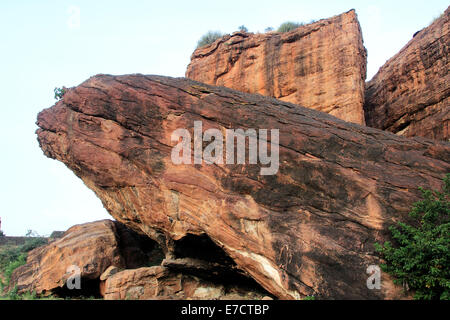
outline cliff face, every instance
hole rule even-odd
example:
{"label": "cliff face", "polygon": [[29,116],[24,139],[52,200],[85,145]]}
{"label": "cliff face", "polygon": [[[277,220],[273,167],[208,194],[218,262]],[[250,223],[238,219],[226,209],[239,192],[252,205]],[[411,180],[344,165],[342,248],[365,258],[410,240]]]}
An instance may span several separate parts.
{"label": "cliff face", "polygon": [[419,136],[442,140],[448,140],[450,136],[449,126],[450,116],[450,61],[448,57],[450,40],[450,6],[442,16],[426,28],[417,33],[409,43],[383,66],[371,81],[367,83],[365,110],[367,125],[409,137],[414,136]]}
{"label": "cliff face", "polygon": [[366,54],[356,13],[352,10],[346,13],[301,27],[286,33],[271,32],[263,34],[237,33],[225,36],[212,44],[198,49],[192,54],[190,63],[185,77],[209,84],[227,87],[250,93],[257,93],[325,112],[344,120],[364,125],[363,103],[366,72]]}
{"label": "cliff face", "polygon": [[[167,267],[193,269],[178,259],[214,260],[221,270],[236,270],[255,280],[266,290],[278,298],[292,299],[312,294],[324,298],[393,298],[401,296],[384,273],[380,290],[367,289],[367,266],[381,263],[374,250],[373,243],[386,241],[387,227],[396,220],[405,219],[413,202],[420,198],[417,186],[440,189],[443,175],[450,171],[450,143],[402,138],[391,133],[342,121],[327,114],[271,98],[203,84],[191,80],[139,75],[119,76],[99,75],[68,91],[56,105],[38,114],[38,140],[46,155],[63,162],[97,194],[105,207],[115,219],[147,235],[159,243],[166,255]],[[274,148],[279,147],[279,170],[273,175],[260,175],[263,164],[175,164],[171,156],[176,143],[171,138],[175,129],[186,128],[192,137],[194,121],[201,121],[204,130],[213,129],[223,132],[227,129],[279,129],[279,143],[272,138]]]}

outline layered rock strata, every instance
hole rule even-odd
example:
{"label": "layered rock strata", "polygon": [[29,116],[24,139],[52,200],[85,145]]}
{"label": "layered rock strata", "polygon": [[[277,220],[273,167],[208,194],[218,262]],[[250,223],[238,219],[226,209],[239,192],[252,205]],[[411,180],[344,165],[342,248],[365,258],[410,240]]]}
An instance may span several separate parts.
{"label": "layered rock strata", "polygon": [[366,71],[366,52],[359,23],[355,11],[352,10],[343,14],[306,25],[285,33],[272,32],[260,34],[237,32],[217,40],[212,44],[196,49],[192,55],[186,74],[187,78],[214,85],[227,87],[250,93],[257,93],[325,112],[344,120],[360,124],[365,124],[363,108]]}
{"label": "layered rock strata", "polygon": [[450,6],[441,17],[435,20],[431,25],[416,33],[409,43],[398,53],[383,65],[373,79],[367,83],[365,109],[366,125],[409,137],[418,136],[439,140],[450,140],[449,126],[450,120],[450,62],[449,58],[450,38]]}

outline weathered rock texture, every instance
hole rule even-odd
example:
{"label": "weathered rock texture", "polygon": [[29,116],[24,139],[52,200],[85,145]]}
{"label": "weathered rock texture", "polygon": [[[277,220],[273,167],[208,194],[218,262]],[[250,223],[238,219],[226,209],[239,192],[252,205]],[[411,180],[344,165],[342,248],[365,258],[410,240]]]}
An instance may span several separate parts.
{"label": "weathered rock texture", "polygon": [[359,23],[355,11],[351,10],[347,13],[300,27],[292,31],[284,33],[273,32],[262,34],[255,34],[238,32],[223,37],[212,44],[198,49],[192,54],[190,63],[186,72],[186,77],[209,84],[227,87],[250,93],[258,93],[329,113],[344,120],[360,124],[365,124],[363,109],[366,72],[366,55]]}
{"label": "weathered rock texture", "polygon": [[450,117],[450,62],[449,57],[450,35],[450,6],[441,17],[433,22],[430,26],[415,34],[412,40],[397,54],[389,60],[380,69],[371,81],[367,83],[365,108],[366,122],[368,126],[390,131],[407,137],[418,136],[447,141],[450,137],[449,125]]}
{"label": "weathered rock texture", "polygon": [[113,275],[106,280],[105,285],[104,298],[108,300],[122,300],[127,299],[138,300],[161,299],[167,300],[176,299],[218,299],[222,300],[261,299],[267,295],[263,292],[256,291],[251,287],[250,289],[233,286],[228,286],[214,282],[205,280],[192,275],[174,272],[167,268],[162,266],[155,266],[149,267],[122,271]]}
{"label": "weathered rock texture", "polygon": [[[212,250],[203,250],[200,245],[209,239],[240,269],[278,298],[290,299],[312,294],[326,298],[394,298],[400,295],[383,273],[381,290],[369,290],[366,285],[368,265],[381,263],[374,252],[373,242],[386,240],[387,226],[395,221],[406,218],[412,203],[419,199],[418,186],[437,189],[441,187],[443,176],[450,171],[450,144],[418,139],[409,139],[386,132],[342,121],[325,113],[259,95],[248,94],[222,87],[214,87],[186,79],[138,75],[116,76],[98,75],[69,90],[58,104],[38,114],[38,140],[45,154],[63,162],[95,192],[113,217],[130,227],[143,232],[161,244],[168,260],[181,258],[177,252],[185,252],[188,248],[204,260],[215,260]],[[170,140],[174,129],[185,128],[192,133],[193,121],[203,122],[203,129],[279,129],[279,172],[275,175],[260,175],[261,164],[230,165],[222,164],[174,165],[171,160],[172,147],[177,143]]]}
{"label": "weathered rock texture", "polygon": [[[31,251],[28,256],[26,265],[20,267],[13,272],[11,282],[11,288],[17,285],[19,293],[35,291],[39,294],[46,294],[53,293],[65,295],[97,295],[99,290],[99,276],[110,266],[115,266],[121,268],[131,268],[148,265],[157,257],[150,256],[150,252],[157,253],[152,246],[153,242],[149,239],[143,238],[119,223],[108,220],[103,220],[95,222],[77,225],[68,229],[61,238]],[[66,286],[67,279],[75,274],[76,270],[70,266],[79,268],[82,282],[80,290],[69,291]]]}

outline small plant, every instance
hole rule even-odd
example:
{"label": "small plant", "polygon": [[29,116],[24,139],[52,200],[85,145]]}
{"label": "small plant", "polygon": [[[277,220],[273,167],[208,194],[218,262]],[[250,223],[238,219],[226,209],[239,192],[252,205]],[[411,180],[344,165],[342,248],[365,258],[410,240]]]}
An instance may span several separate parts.
{"label": "small plant", "polygon": [[431,20],[430,25],[432,24],[439,19],[444,16],[444,13],[443,13],[441,14],[440,14],[436,16]]}
{"label": "small plant", "polygon": [[390,227],[394,243],[386,242],[382,245],[376,243],[375,247],[387,263],[380,265],[381,269],[395,277],[394,283],[401,284],[405,287],[415,291],[414,298],[426,300],[437,299],[450,300],[450,180],[450,172],[444,179],[443,191],[425,190],[419,187],[424,200],[414,203],[410,215],[415,221],[414,226],[402,222]]}
{"label": "small plant", "polygon": [[3,272],[5,280],[0,282],[1,291],[10,284],[12,274],[14,270],[21,266],[26,264],[26,256],[28,256],[24,253],[21,253],[16,259],[11,261],[4,267]]}
{"label": "small plant", "polygon": [[15,286],[15,287],[5,294],[2,298],[9,300],[20,300],[20,295],[19,297],[17,286]]}
{"label": "small plant", "polygon": [[0,296],[0,300],[59,300],[62,298],[58,298],[52,295],[40,296],[34,291],[30,292],[18,293],[18,289],[16,285],[14,288],[13,288],[3,296]]}
{"label": "small plant", "polygon": [[285,22],[281,24],[277,30],[277,32],[288,32],[293,30],[299,27],[304,25],[303,23],[289,22]]}
{"label": "small plant", "polygon": [[223,34],[217,31],[209,31],[209,32],[202,36],[198,42],[197,47],[198,48],[208,45],[212,43],[223,36]]}
{"label": "small plant", "polygon": [[238,30],[241,32],[248,32],[248,29],[244,26],[246,25],[242,25],[238,27]]}
{"label": "small plant", "polygon": [[303,300],[315,300],[315,296],[311,295],[312,296],[307,296],[302,299]]}
{"label": "small plant", "polygon": [[35,238],[27,240],[20,248],[21,252],[28,252],[36,248],[44,245],[48,243],[47,239],[42,237],[38,237],[40,238]]}
{"label": "small plant", "polygon": [[270,32],[274,30],[273,27],[267,27],[265,30],[265,32]]}
{"label": "small plant", "polygon": [[67,90],[66,87],[62,86],[64,87],[60,88],[56,87],[54,90],[54,97],[57,101],[58,100],[62,99]]}
{"label": "small plant", "polygon": [[1,229],[0,231],[0,237],[4,237],[5,235],[3,231]]}

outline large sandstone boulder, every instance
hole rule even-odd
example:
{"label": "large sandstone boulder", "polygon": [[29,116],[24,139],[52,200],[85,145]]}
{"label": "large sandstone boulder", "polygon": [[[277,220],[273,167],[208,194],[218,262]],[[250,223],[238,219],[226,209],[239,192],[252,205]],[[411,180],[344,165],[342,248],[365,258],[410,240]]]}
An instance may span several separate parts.
{"label": "large sandstone boulder", "polygon": [[[327,114],[264,96],[248,94],[222,87],[214,87],[187,79],[137,75],[116,76],[98,75],[69,90],[59,102],[39,114],[37,135],[41,147],[47,156],[63,162],[94,191],[114,218],[132,228],[148,235],[163,247],[168,261],[182,259],[184,253],[196,259],[214,261],[223,253],[220,264],[235,268],[254,279],[275,297],[293,300],[310,294],[325,298],[399,298],[401,294],[383,273],[380,290],[367,288],[367,266],[381,263],[374,251],[374,242],[386,240],[388,226],[396,221],[405,219],[413,202],[419,199],[418,186],[437,189],[441,187],[443,176],[450,171],[450,144],[415,138],[409,139],[379,130],[345,122]],[[216,128],[221,132],[230,129],[279,129],[279,142],[269,133],[273,152],[279,147],[279,170],[273,175],[261,175],[261,169],[270,166],[265,164],[212,164],[204,162],[196,164],[175,164],[170,157],[178,141],[170,139],[175,129],[186,128],[192,136],[194,121],[201,121],[204,130]],[[218,250],[204,249],[209,240]]]}
{"label": "large sandstone boulder", "polygon": [[[32,250],[27,257],[27,264],[18,268],[13,272],[9,290],[16,285],[19,293],[34,291],[38,294],[48,294],[52,293],[63,296],[70,295],[99,295],[99,278],[108,267],[113,266],[120,268],[131,268],[148,265],[155,261],[157,252],[152,246],[154,242],[135,233],[119,223],[109,220],[102,220],[94,222],[73,226],[64,233],[63,237],[41,247]],[[80,277],[81,288],[67,288],[67,280],[78,273]]]}
{"label": "large sandstone boulder", "polygon": [[355,11],[353,10],[343,14],[300,27],[292,31],[284,33],[271,32],[263,34],[257,34],[238,32],[224,37],[207,46],[196,49],[186,72],[187,78],[214,85],[227,87],[250,93],[257,93],[329,113],[341,119],[360,124],[365,124],[363,109],[366,72],[366,53],[359,23]]}
{"label": "large sandstone boulder", "polygon": [[397,54],[385,63],[371,81],[367,82],[365,110],[367,125],[409,137],[418,136],[441,140],[450,140],[449,124],[450,120],[450,62],[449,58],[450,38],[450,6],[443,15],[426,28],[416,33],[411,41]]}

